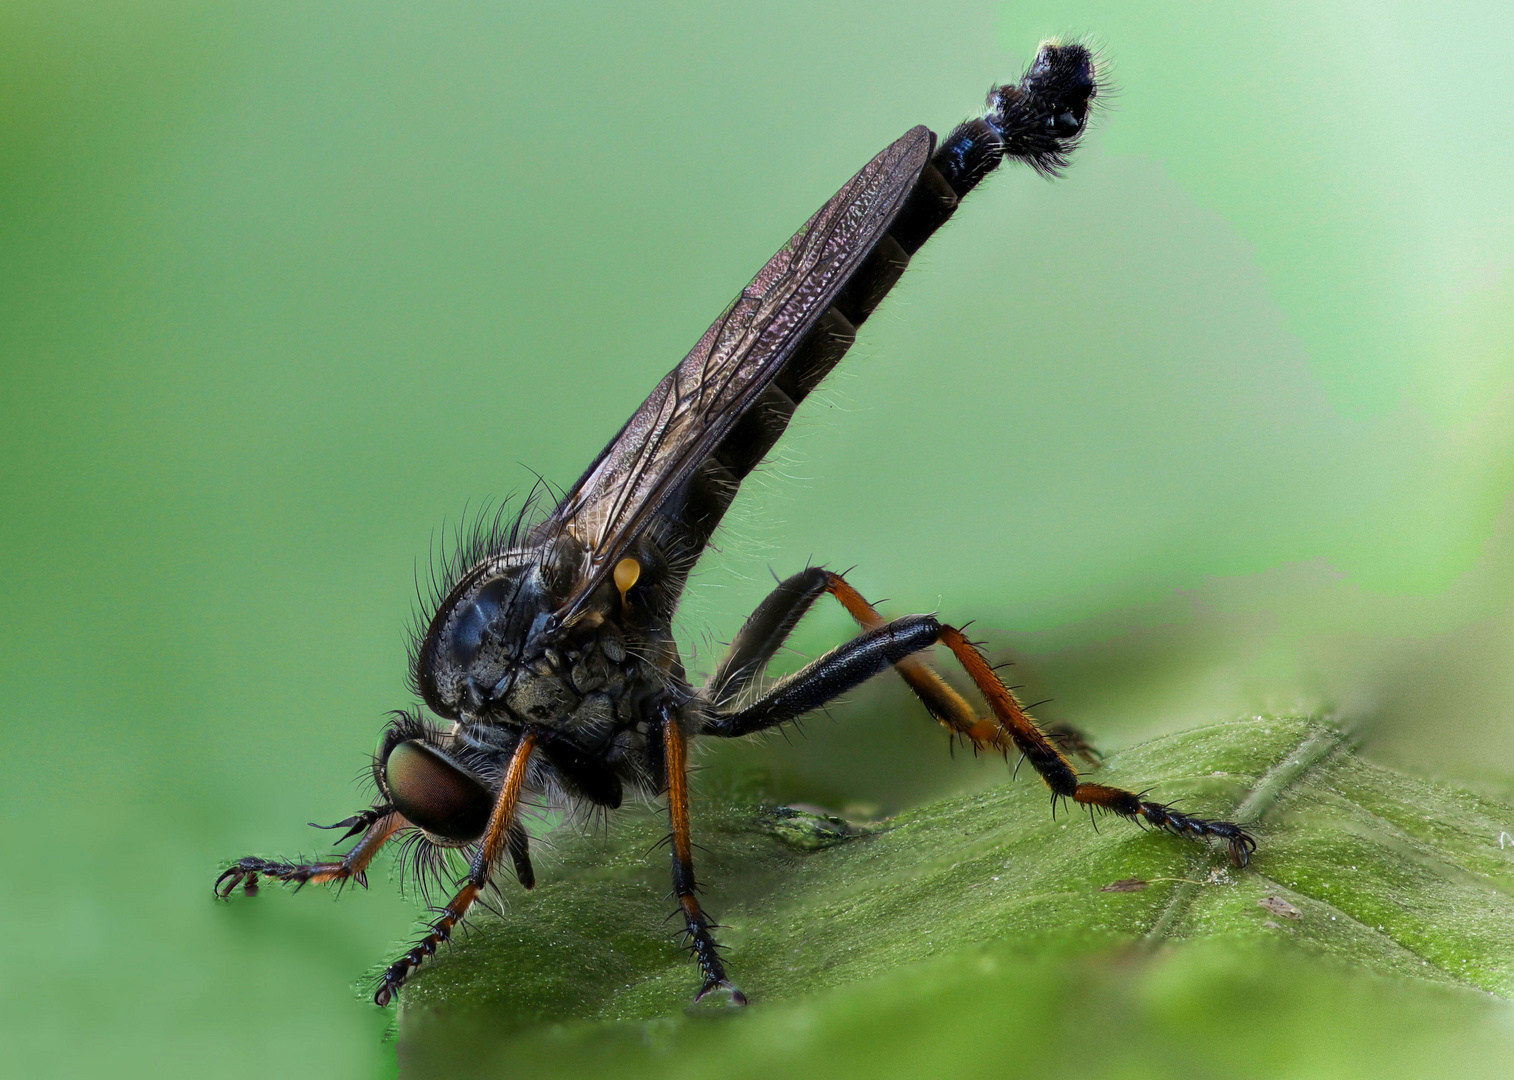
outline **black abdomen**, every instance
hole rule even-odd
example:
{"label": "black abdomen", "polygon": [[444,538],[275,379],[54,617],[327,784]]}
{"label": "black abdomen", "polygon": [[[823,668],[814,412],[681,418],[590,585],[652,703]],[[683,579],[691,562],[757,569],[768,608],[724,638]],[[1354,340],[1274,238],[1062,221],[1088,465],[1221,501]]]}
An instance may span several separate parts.
{"label": "black abdomen", "polygon": [[925,167],[894,221],[768,386],[711,455],[694,471],[681,494],[669,500],[661,512],[669,525],[664,543],[692,561],[703,550],[746,476],[762,461],[785,431],[796,408],[836,365],[855,340],[857,327],[866,320],[903,274],[911,257],[954,212],[960,199],[1000,162],[1002,148],[991,126],[980,120],[961,124]]}

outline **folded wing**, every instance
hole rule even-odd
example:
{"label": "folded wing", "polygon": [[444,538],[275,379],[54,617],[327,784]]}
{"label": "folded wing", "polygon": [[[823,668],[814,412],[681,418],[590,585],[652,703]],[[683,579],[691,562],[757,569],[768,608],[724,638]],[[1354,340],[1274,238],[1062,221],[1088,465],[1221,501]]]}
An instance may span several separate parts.
{"label": "folded wing", "polygon": [[680,364],[667,375],[565,497],[542,529],[573,536],[586,550],[574,587],[558,615],[567,620],[602,582],[666,504],[679,497],[696,472],[749,410],[753,410],[788,360],[885,235],[930,159],[935,136],[925,127],[916,127],[877,155],[831,198],[758,273]]}

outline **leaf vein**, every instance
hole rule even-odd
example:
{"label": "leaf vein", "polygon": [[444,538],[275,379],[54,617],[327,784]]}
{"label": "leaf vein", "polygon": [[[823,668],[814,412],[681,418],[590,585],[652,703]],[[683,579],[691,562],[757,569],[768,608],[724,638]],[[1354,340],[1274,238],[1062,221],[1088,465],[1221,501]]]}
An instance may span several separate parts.
{"label": "leaf vein", "polygon": [[[1314,731],[1286,754],[1260,778],[1236,810],[1236,819],[1243,823],[1255,822],[1265,815],[1283,794],[1320,767],[1326,759],[1346,743],[1346,735],[1333,729],[1323,728]],[[1180,883],[1174,887],[1173,893],[1145,936],[1145,940],[1153,942],[1166,939],[1173,928],[1189,910],[1203,885]],[[1182,877],[1193,878],[1200,874],[1212,857],[1207,851],[1194,857]]]}

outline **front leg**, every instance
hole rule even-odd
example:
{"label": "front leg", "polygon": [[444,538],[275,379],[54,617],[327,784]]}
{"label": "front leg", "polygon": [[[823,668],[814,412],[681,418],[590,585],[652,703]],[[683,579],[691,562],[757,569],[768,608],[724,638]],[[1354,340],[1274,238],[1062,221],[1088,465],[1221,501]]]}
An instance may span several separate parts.
{"label": "front leg", "polygon": [[526,856],[525,833],[518,826],[518,806],[528,772],[531,754],[537,743],[537,734],[530,727],[523,732],[514,750],[463,887],[445,905],[439,917],[419,943],[386,970],[375,991],[374,1002],[380,1006],[387,1006],[411,974],[443,944],[450,941],[452,934],[489,882],[500,859],[509,850],[516,863],[518,876],[528,889],[534,882]]}
{"label": "front leg", "polygon": [[712,925],[698,902],[692,857],[687,772],[687,739],[676,718],[665,712],[662,726],[672,842],[672,876],[674,889],[685,923],[687,940],[703,974],[703,983],[694,1000],[699,1000],[715,989],[727,989],[733,1004],[747,1005],[747,998],[727,977],[712,930]]}
{"label": "front leg", "polygon": [[349,879],[366,888],[366,869],[382,845],[409,822],[389,805],[371,808],[330,828],[348,827],[349,831],[342,840],[361,832],[363,839],[338,861],[291,863],[268,860],[257,857],[244,857],[217,878],[212,890],[218,898],[227,900],[240,884],[247,895],[256,893],[260,875],[295,885],[297,890],[307,884],[345,883]]}

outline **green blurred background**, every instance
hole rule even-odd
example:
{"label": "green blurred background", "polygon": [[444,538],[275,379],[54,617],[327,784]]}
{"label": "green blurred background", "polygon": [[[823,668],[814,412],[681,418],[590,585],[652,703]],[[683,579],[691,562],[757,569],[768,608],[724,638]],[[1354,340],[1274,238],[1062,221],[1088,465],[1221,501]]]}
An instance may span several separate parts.
{"label": "green blurred background", "polygon": [[[994,177],[924,252],[763,476],[747,488],[688,600],[682,634],[699,668],[779,574],[817,559],[841,567],[889,608],[975,618],[1050,719],[1076,720],[1112,746],[1217,717],[1268,709],[1336,712],[1380,762],[1504,789],[1514,772],[1514,514],[1514,66],[1514,10],[1504,4],[902,3],[703,5],[10,2],[0,6],[0,689],[7,747],[0,759],[0,931],[6,944],[0,1030],[11,1075],[375,1075],[393,1069],[390,1021],[351,988],[409,932],[417,909],[376,873],[372,892],[212,904],[209,881],[229,856],[322,851],[304,822],[345,817],[385,710],[405,704],[405,637],[418,569],[463,511],[546,478],[568,483],[772,250],[861,163],[912,123],[946,131],[1052,33],[1091,33],[1107,50],[1119,91],[1066,181],[1051,185],[1021,170]],[[795,744],[721,748],[714,768],[768,767],[788,797],[891,808],[1003,776],[1002,765],[949,762],[940,738],[882,685]],[[819,611],[797,640],[811,654],[848,632],[840,613]]]}

